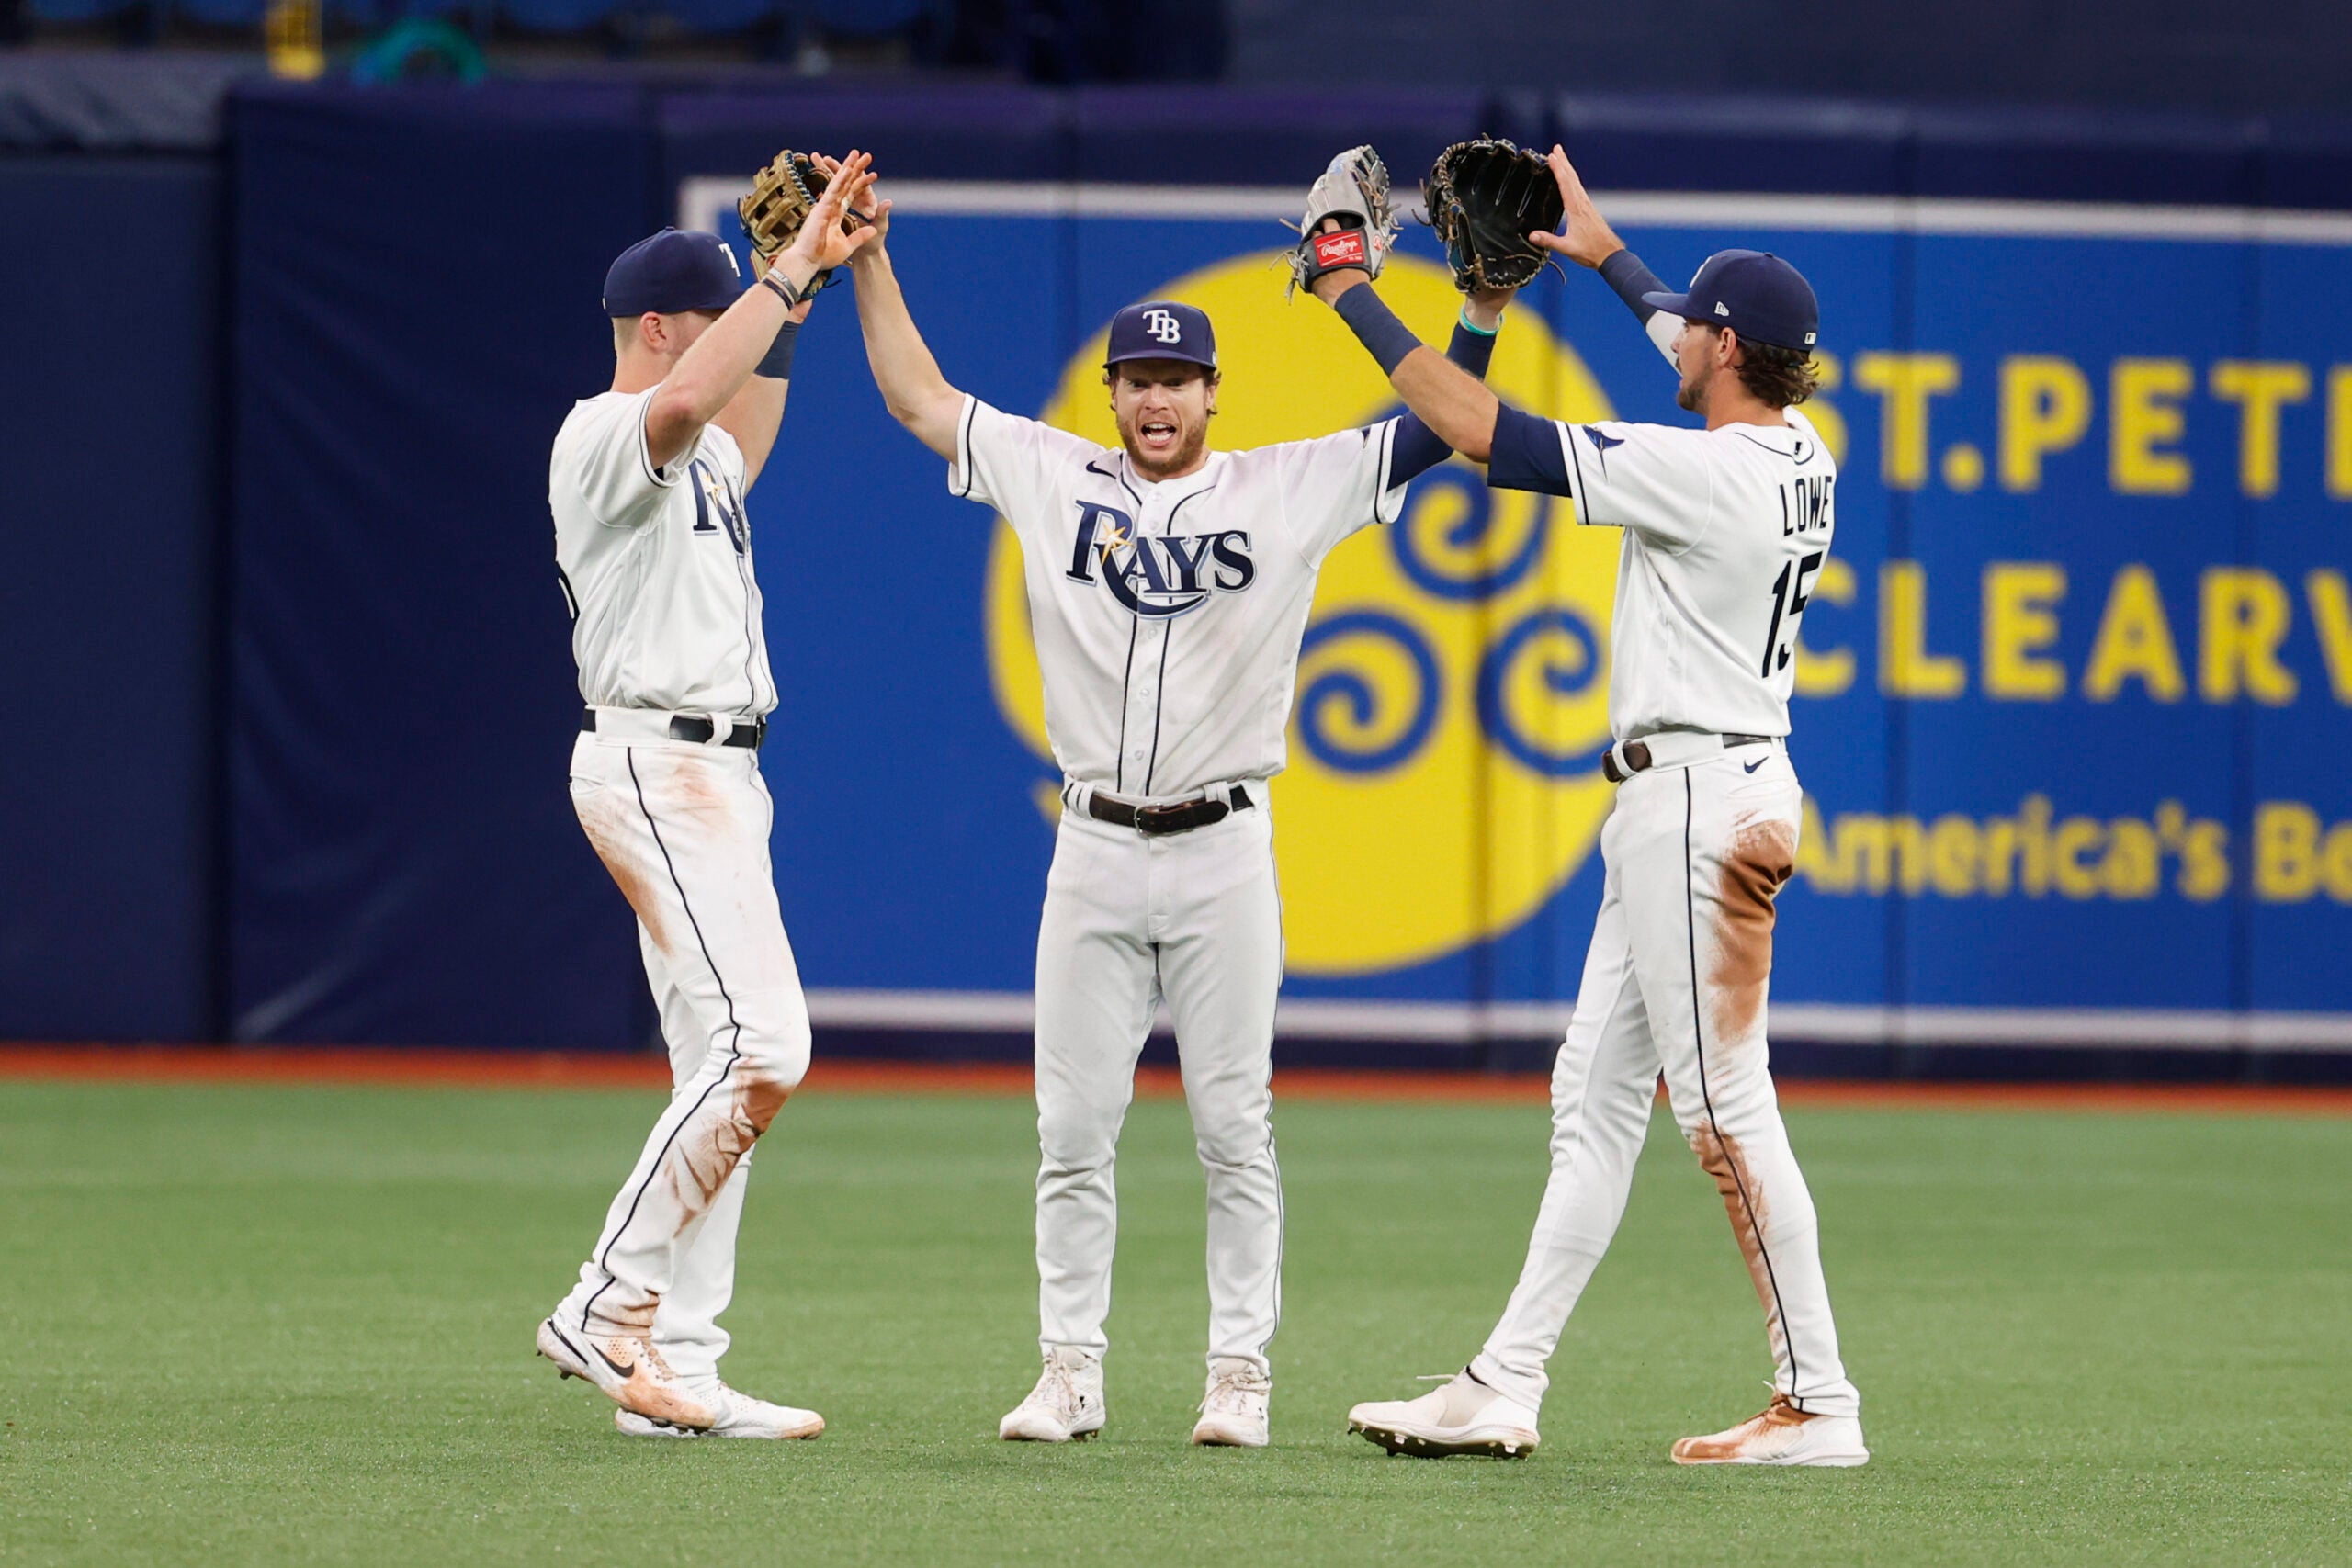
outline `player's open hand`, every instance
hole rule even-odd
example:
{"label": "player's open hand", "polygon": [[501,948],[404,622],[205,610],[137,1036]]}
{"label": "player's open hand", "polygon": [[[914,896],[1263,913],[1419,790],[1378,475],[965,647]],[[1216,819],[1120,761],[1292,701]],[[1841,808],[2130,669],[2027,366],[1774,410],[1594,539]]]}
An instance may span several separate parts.
{"label": "player's open hand", "polygon": [[1564,209],[1562,231],[1557,234],[1536,231],[1529,236],[1532,242],[1544,249],[1566,256],[1586,267],[1595,268],[1624,245],[1597,209],[1563,148],[1556,143],[1546,158],[1560,191]]}
{"label": "player's open hand", "polygon": [[[861,194],[850,203],[848,209],[874,230],[874,238],[859,250],[854,259],[869,260],[879,256],[886,245],[892,203],[881,197],[877,188],[869,181]],[[811,163],[830,179],[840,168],[840,162],[823,154],[811,154]]]}
{"label": "player's open hand", "polygon": [[842,220],[874,184],[870,155],[853,149],[846,158],[832,165],[827,186],[794,240],[793,246],[819,271],[839,266],[878,238],[878,231],[865,225],[850,233],[842,232]]}

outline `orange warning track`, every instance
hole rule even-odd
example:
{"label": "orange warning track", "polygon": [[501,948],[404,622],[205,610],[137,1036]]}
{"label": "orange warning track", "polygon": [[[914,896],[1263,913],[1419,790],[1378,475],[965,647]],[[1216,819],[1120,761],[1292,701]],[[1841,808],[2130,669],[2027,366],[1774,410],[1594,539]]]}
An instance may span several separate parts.
{"label": "orange warning track", "polygon": [[[51,1045],[0,1045],[0,1078],[163,1083],[256,1083],[373,1086],[662,1089],[670,1082],[666,1063],[651,1055],[356,1048]],[[2352,1116],[2352,1088],[1930,1083],[1789,1079],[1778,1085],[1782,1102],[1800,1106],[1883,1109],[1974,1109]],[[1544,1075],[1302,1069],[1278,1072],[1276,1092],[1288,1099],[1366,1101],[1542,1102],[1549,1092]],[[1031,1072],[1023,1064],[953,1064],[819,1059],[803,1092],[1027,1095]],[[1182,1084],[1174,1069],[1146,1066],[1137,1074],[1137,1093],[1153,1098],[1181,1097]]]}

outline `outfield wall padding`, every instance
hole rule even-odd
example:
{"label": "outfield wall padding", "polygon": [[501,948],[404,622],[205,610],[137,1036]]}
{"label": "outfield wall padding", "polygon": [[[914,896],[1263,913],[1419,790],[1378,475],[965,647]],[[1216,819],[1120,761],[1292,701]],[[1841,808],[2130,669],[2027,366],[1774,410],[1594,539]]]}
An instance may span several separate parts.
{"label": "outfield wall padding", "polygon": [[[1669,278],[1728,243],[1788,254],[1820,287],[1835,378],[1822,406],[1842,458],[1837,558],[1808,609],[1794,753],[1814,802],[1805,858],[1785,895],[1774,1017],[1782,1033],[1923,1053],[1998,1043],[2252,1051],[2352,1048],[2352,789],[2341,778],[2352,732],[2352,333],[2328,306],[2351,280],[2350,137],[2333,126],[1767,105],[1747,115],[1668,100],[1042,90],[959,84],[901,91],[544,84],[462,90],[261,86],[233,102],[225,799],[221,1027],[238,1039],[311,1043],[624,1046],[650,1028],[626,912],[571,823],[562,772],[577,713],[544,502],[546,447],[567,408],[609,373],[596,286],[613,252],[663,221],[731,227],[725,192],[775,145],[872,144],[889,179],[919,182],[891,243],[911,301],[950,378],[1006,409],[1091,425],[1087,346],[1119,304],[1173,290],[1216,310],[1231,370],[1219,440],[1247,446],[1383,416],[1387,397],[1318,307],[1281,303],[1278,212],[1340,144],[1370,140],[1409,182],[1437,145],[1479,130],[1569,142],[1596,186],[1625,192],[1626,236]],[[1466,1062],[1572,995],[1600,881],[1594,763],[1608,596],[1607,543],[1483,490],[1457,465],[1421,480],[1403,525],[1353,540],[1326,571],[1277,810],[1298,1014],[1326,1041],[1387,1032]],[[751,502],[783,705],[763,765],[778,803],[776,875],[804,976],[833,1019],[890,1030],[1015,1028],[1051,837],[1045,761],[1002,541],[880,407],[844,294],[822,299],[804,340],[779,460]],[[1508,397],[1566,417],[1675,420],[1671,377],[1605,289],[1580,273],[1529,290],[1496,374]],[[1389,292],[1432,339],[1449,310],[1426,231],[1408,228]]]}

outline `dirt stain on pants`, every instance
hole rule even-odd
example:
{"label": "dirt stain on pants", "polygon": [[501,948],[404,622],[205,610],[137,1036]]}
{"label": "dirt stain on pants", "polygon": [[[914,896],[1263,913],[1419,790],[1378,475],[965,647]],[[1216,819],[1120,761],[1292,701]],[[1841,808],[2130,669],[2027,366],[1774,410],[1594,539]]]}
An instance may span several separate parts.
{"label": "dirt stain on pants", "polygon": [[1727,1213],[1735,1235],[1766,1316],[1768,1337],[1775,1355],[1785,1355],[1786,1337],[1763,1240],[1768,1219],[1763,1196],[1739,1141],[1719,1132],[1710,1122],[1691,1134],[1690,1142],[1702,1169],[1713,1179]]}
{"label": "dirt stain on pants", "polygon": [[1763,1008],[1771,966],[1777,892],[1793,872],[1794,833],[1788,822],[1765,820],[1743,825],[1736,833],[1730,854],[1725,858],[1718,886],[1719,915],[1714,934],[1714,957],[1708,978],[1710,1023],[1714,1040],[1727,1044],[1744,1042],[1756,1031]]}
{"label": "dirt stain on pants", "polygon": [[672,1182],[681,1217],[680,1233],[707,1212],[738,1164],[774,1121],[791,1091],[772,1080],[754,1078],[743,1083],[729,1098],[722,1112],[698,1116],[678,1143],[670,1163]]}

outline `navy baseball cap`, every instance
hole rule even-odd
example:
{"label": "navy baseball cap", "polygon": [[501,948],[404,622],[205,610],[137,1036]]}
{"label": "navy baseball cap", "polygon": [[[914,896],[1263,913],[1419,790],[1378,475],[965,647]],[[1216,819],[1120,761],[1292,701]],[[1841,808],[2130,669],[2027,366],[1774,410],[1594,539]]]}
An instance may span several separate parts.
{"label": "navy baseball cap", "polygon": [[1702,265],[1685,293],[1651,292],[1642,296],[1644,303],[1665,312],[1733,330],[1740,338],[1808,354],[1815,348],[1818,326],[1818,304],[1813,288],[1792,265],[1771,254],[1735,249],[1715,253]]}
{"label": "navy baseball cap", "polygon": [[1214,332],[1207,314],[1194,307],[1167,299],[1128,306],[1115,314],[1109,332],[1104,367],[1133,359],[1163,359],[1191,362],[1215,370],[1217,363]]}
{"label": "navy baseball cap", "polygon": [[745,288],[745,280],[729,247],[715,233],[665,228],[625,250],[612,264],[604,285],[604,305],[609,318],[635,317],[648,312],[676,313],[693,310],[723,310],[732,305]]}

